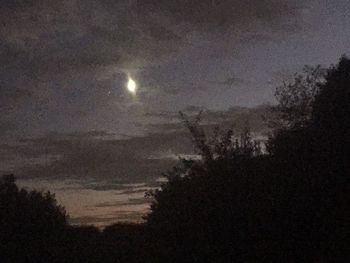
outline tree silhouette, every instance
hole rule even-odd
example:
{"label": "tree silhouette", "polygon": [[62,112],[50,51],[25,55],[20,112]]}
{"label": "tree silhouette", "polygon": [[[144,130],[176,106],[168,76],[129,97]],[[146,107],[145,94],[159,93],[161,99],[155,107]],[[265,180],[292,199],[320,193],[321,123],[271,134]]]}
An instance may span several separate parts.
{"label": "tree silhouette", "polygon": [[[253,233],[255,229],[250,227],[250,222],[243,222],[240,218],[250,215],[254,221],[260,215],[250,213],[258,206],[265,207],[265,199],[260,199],[258,203],[253,203],[251,197],[254,192],[254,188],[259,186],[258,181],[254,182],[256,176],[262,172],[263,168],[264,157],[257,143],[253,141],[248,130],[244,131],[240,136],[234,136],[231,130],[221,134],[217,131],[211,139],[206,137],[196,118],[194,123],[185,118],[185,124],[189,129],[200,158],[193,160],[181,159],[180,164],[166,174],[168,182],[163,185],[161,189],[153,192],[154,201],[151,207],[152,212],[147,217],[148,226],[154,231],[155,243],[160,246],[161,255],[157,256],[169,262],[224,262],[229,259],[235,260],[239,258],[238,254],[249,249],[249,243],[243,233],[246,228]],[[231,248],[237,248],[237,252]]]}
{"label": "tree silhouette", "polygon": [[270,125],[275,129],[286,128],[296,128],[305,126],[310,119],[314,101],[320,89],[320,87],[325,80],[326,70],[320,66],[313,67],[305,66],[302,72],[294,75],[293,81],[289,82],[285,82],[280,86],[277,87],[275,93],[275,97],[278,102],[278,104],[272,109],[277,112],[278,118],[269,122]]}
{"label": "tree silhouette", "polygon": [[62,206],[57,205],[54,195],[49,192],[43,193],[35,191],[28,191],[24,189],[19,189],[15,183],[15,179],[13,175],[2,176],[0,183],[0,250],[1,252],[0,256],[2,262],[40,262],[44,258],[49,259],[52,255],[51,247],[56,243],[57,239],[63,232],[66,225],[66,213]]}
{"label": "tree silhouette", "polygon": [[238,138],[230,131],[209,140],[199,125],[199,117],[193,121],[185,120],[200,158],[195,160],[180,160],[180,164],[165,175],[168,180],[161,188],[151,194],[154,199],[151,208],[151,212],[147,217],[147,224],[154,238],[158,259],[169,262],[276,262],[343,262],[349,255],[346,245],[346,233],[350,233],[349,164],[346,158],[350,155],[349,127],[350,105],[350,60],[343,56],[338,64],[327,70],[326,75],[319,66],[303,75],[297,75],[293,83],[278,89],[276,95],[279,102],[280,118],[282,125],[275,126],[275,131],[267,145],[267,154],[262,154],[259,145],[255,143],[247,132]]}

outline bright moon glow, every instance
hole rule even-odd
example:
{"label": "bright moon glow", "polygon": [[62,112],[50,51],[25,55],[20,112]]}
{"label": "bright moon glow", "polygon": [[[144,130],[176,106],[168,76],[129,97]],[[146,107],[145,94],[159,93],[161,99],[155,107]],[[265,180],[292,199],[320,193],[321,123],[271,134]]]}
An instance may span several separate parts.
{"label": "bright moon glow", "polygon": [[137,93],[136,92],[136,85],[135,81],[131,78],[129,78],[127,85],[128,91],[133,94]]}

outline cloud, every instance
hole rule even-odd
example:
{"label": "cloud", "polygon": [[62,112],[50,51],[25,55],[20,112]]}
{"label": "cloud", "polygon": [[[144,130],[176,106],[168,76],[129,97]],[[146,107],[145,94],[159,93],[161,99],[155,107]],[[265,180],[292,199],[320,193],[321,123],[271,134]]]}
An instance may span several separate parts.
{"label": "cloud", "polygon": [[213,27],[217,30],[231,28],[235,31],[246,30],[247,24],[254,28],[262,26],[279,28],[283,22],[292,21],[301,5],[297,0],[280,1],[276,0],[251,0],[247,1],[229,0],[214,1],[210,0],[177,1],[131,0],[112,1],[108,0],[67,0],[59,1],[49,0],[29,1],[3,1],[0,11],[0,35],[2,40],[0,46],[2,51],[1,64],[8,70],[20,70],[30,76],[41,79],[50,74],[67,74],[73,72],[88,71],[97,72],[104,68],[117,65],[121,69],[149,64],[165,55],[177,51],[181,46],[186,45],[188,35],[195,30],[204,31]]}
{"label": "cloud", "polygon": [[145,213],[144,211],[140,212],[124,211],[125,212],[119,211],[118,212],[108,215],[104,215],[98,216],[94,215],[90,216],[85,216],[73,217],[69,218],[69,223],[75,225],[94,225],[99,227],[103,227],[114,223],[123,222],[131,222],[138,223],[142,221],[142,217],[143,215],[144,217]]}
{"label": "cloud", "polygon": [[[129,139],[112,139],[103,132],[83,133],[79,136],[77,133],[60,135],[54,134],[49,134],[44,137],[24,140],[20,143],[12,145],[5,144],[0,147],[4,152],[4,156],[10,156],[18,163],[12,171],[20,178],[76,178],[117,180],[120,182],[136,182],[151,181],[161,175],[161,173],[170,168],[176,162],[173,160],[152,160],[147,157],[151,152],[161,150],[166,150],[170,147],[181,149],[177,140],[177,135],[173,139],[171,135],[151,135],[144,137],[136,137]],[[36,157],[36,161],[32,159]]]}
{"label": "cloud", "polygon": [[[129,198],[128,200],[124,201],[106,202],[101,203],[96,205],[96,207],[104,208],[120,206],[141,205],[145,205],[150,203],[151,201],[151,200],[144,197],[142,198]],[[140,193],[143,194],[147,191],[142,189]]]}
{"label": "cloud", "polygon": [[[205,107],[193,106],[188,106],[181,111],[187,115],[185,116],[193,117],[201,113],[201,120],[202,126],[210,131],[215,127],[219,127],[224,130],[227,129],[233,129],[238,133],[248,126],[251,130],[253,132],[257,134],[266,134],[269,130],[266,123],[265,124],[263,116],[271,115],[270,106],[266,105],[249,108],[250,107],[234,107],[224,110],[216,110],[206,109]],[[160,113],[147,113],[147,116],[160,119],[159,123],[149,124],[148,126],[150,131],[161,133],[166,133],[170,131],[176,132],[180,134],[186,133],[186,129],[180,118],[178,113],[168,112],[164,112]]]}
{"label": "cloud", "polygon": [[210,82],[214,84],[218,84],[220,85],[232,87],[244,83],[244,80],[243,80],[235,75],[231,75],[233,76],[228,77],[223,80],[215,81]]}
{"label": "cloud", "polygon": [[[8,61],[9,66],[28,69],[35,74],[62,73],[73,70],[78,71],[82,69],[93,69],[100,67],[118,64],[127,64],[127,60],[131,57],[137,60],[149,60],[158,53],[158,56],[169,50],[179,39],[175,33],[165,27],[161,22],[151,18],[144,13],[140,14],[134,14],[132,1],[123,0],[117,2],[105,0],[99,1],[84,1],[80,0],[72,1],[49,1],[17,1],[13,4],[5,4],[0,10],[2,26],[0,32],[5,45],[10,51],[12,61]],[[162,45],[167,41],[168,45]]]}
{"label": "cloud", "polygon": [[162,108],[169,101],[179,100],[179,96],[193,92],[206,93],[209,88],[208,82],[214,76],[208,76],[208,71],[217,74],[207,65],[209,61],[200,61],[190,54],[201,51],[206,54],[205,58],[217,59],[217,50],[202,49],[201,43],[211,42],[226,50],[221,56],[241,47],[236,44],[245,40],[247,36],[258,36],[266,38],[272,32],[281,32],[290,27],[296,29],[298,8],[302,6],[300,1],[254,0],[245,1],[231,0],[214,1],[210,0],[179,1],[127,0],[114,1],[108,0],[32,0],[18,1],[4,0],[0,8],[0,107],[11,107],[11,116],[14,126],[26,133],[42,130],[53,130],[76,126],[86,128],[88,122],[101,124],[101,120],[107,119],[111,122],[112,117],[123,123],[125,118],[123,110],[129,106],[130,102],[124,88],[126,73],[131,73],[143,84],[138,95],[143,104]]}
{"label": "cloud", "polygon": [[6,118],[1,119],[0,117],[0,139],[2,135],[3,136],[8,135],[14,128],[15,130],[15,125],[11,122],[5,119]]}
{"label": "cloud", "polygon": [[[105,131],[69,132],[64,133],[56,132],[49,133],[44,136],[23,139],[0,144],[0,173],[14,173],[22,185],[31,187],[49,189],[55,192],[60,202],[65,205],[72,216],[71,221],[74,224],[84,223],[101,225],[128,220],[139,221],[146,212],[150,201],[143,197],[145,192],[159,186],[163,173],[172,168],[177,162],[177,157],[195,157],[190,135],[180,120],[174,121],[175,114],[171,112],[149,116],[156,119],[155,124],[148,126],[148,132],[142,136],[121,137],[117,134]],[[238,131],[245,127],[247,119],[253,131],[260,134],[267,130],[260,116],[267,112],[267,107],[250,108],[240,107],[231,108],[225,111],[209,110],[194,106],[189,106],[183,110],[192,117],[196,115],[199,110],[203,110],[203,128],[210,132],[217,126],[223,129],[233,128]],[[116,212],[110,215],[111,210]]]}
{"label": "cloud", "polygon": [[19,109],[24,101],[28,100],[31,96],[31,91],[11,85],[10,87],[6,87],[5,85],[6,80],[0,78],[0,109],[1,113],[0,116],[0,136],[8,134],[15,129],[17,125],[12,118],[14,113]]}
{"label": "cloud", "polygon": [[270,26],[277,27],[276,21],[279,25],[283,20],[287,20],[296,15],[298,6],[300,8],[301,1],[293,0],[288,1],[270,0],[248,0],[244,1],[238,0],[194,0],[190,1],[184,0],[175,1],[167,0],[163,1],[149,0],[138,1],[138,10],[149,10],[153,13],[168,17],[179,24],[184,23],[191,25],[200,30],[213,30],[244,27],[248,24],[255,25],[264,23]]}
{"label": "cloud", "polygon": [[[122,138],[116,134],[103,131],[98,131],[63,133],[56,132],[35,138],[22,139],[13,143],[0,144],[2,167],[13,167],[9,169],[0,168],[4,172],[12,172],[21,178],[56,178],[96,180],[103,182],[107,180],[107,184],[85,184],[86,189],[103,190],[120,189],[120,183],[127,183],[146,182],[150,184],[154,183],[161,174],[172,167],[176,162],[175,156],[194,153],[190,136],[180,119],[173,121],[174,114],[170,113],[160,115],[154,115],[156,122],[147,126],[148,133],[138,137]],[[204,110],[202,114],[203,119],[202,126],[210,132],[217,126],[224,130],[232,128],[238,132],[248,125],[255,134],[265,134],[268,130],[262,118],[263,114],[269,114],[268,107],[248,108],[236,107],[224,111]],[[184,110],[193,117],[196,113],[197,107],[190,107]],[[6,166],[6,162],[12,164]]]}
{"label": "cloud", "polygon": [[[0,80],[0,105],[9,105],[18,91],[33,95],[21,98],[21,109],[15,110],[19,117],[22,109],[30,119],[40,115],[41,120],[46,120],[56,113],[62,102],[69,103],[64,99],[72,96],[72,89],[81,94],[69,107],[65,107],[70,114],[75,111],[82,113],[89,113],[89,108],[83,103],[90,100],[97,101],[106,100],[106,94],[110,93],[120,101],[122,101],[121,91],[126,71],[148,64],[177,49],[181,40],[172,30],[165,27],[161,22],[150,18],[146,13],[139,15],[134,13],[131,1],[110,1],[106,0],[98,1],[69,0],[57,1],[29,1],[2,1],[0,9]],[[106,72],[112,72],[106,79]]]}

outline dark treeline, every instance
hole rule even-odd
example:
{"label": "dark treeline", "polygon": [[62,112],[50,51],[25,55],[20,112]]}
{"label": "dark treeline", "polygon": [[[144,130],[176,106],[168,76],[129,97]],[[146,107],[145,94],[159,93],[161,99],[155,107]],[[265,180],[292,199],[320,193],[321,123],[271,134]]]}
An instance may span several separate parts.
{"label": "dark treeline", "polygon": [[164,175],[169,179],[157,190],[148,194],[153,200],[150,213],[146,216],[144,224],[120,224],[109,226],[101,231],[94,227],[73,227],[68,225],[65,210],[57,204],[52,194],[18,189],[13,176],[4,176],[0,184],[0,262],[224,262],[349,262],[350,214],[350,164],[347,158],[350,154],[350,60],[343,56],[338,64],[326,70],[319,68],[307,68],[290,83],[285,84],[277,89],[276,96],[279,103],[274,109],[279,117],[268,121],[273,130],[267,144],[262,145],[252,139],[248,130],[237,136],[231,131],[221,132],[217,131],[210,137],[206,135],[199,124],[200,118],[190,120],[183,116],[185,124],[191,133],[194,145],[201,158],[197,160],[180,160],[178,165]]}

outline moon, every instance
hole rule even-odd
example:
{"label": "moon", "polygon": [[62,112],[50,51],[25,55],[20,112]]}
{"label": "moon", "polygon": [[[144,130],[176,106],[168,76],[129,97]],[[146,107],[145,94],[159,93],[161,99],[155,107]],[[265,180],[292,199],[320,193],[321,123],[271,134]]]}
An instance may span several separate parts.
{"label": "moon", "polygon": [[136,83],[130,76],[128,80],[127,87],[128,91],[134,95],[136,94],[136,88],[137,90]]}

